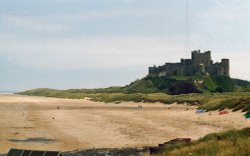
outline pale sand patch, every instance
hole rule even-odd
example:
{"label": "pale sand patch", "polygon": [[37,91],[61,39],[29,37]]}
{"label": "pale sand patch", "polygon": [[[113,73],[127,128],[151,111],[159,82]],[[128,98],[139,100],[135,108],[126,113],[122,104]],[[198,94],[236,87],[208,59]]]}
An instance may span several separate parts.
{"label": "pale sand patch", "polygon": [[[78,149],[97,148],[134,147],[153,146],[171,139],[178,137],[190,137],[193,139],[197,139],[209,133],[235,128],[239,129],[250,125],[250,120],[244,119],[243,113],[239,112],[231,113],[227,115],[219,115],[216,111],[209,115],[209,113],[195,114],[195,107],[175,104],[171,105],[144,103],[125,102],[120,104],[107,104],[99,102],[93,102],[86,99],[77,100],[40,97],[35,97],[16,95],[0,95],[0,153],[5,153],[11,148],[19,148],[43,150],[58,150],[65,151]],[[138,108],[138,105],[142,105],[144,108]],[[45,140],[53,140],[47,142]]]}

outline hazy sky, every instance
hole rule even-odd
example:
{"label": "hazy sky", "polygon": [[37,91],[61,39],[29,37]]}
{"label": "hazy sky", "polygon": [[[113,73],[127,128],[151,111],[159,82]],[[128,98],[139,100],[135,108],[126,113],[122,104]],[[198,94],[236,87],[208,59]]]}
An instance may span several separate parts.
{"label": "hazy sky", "polygon": [[177,62],[181,58],[191,58],[190,50],[201,49],[200,51],[211,50],[213,60],[218,61],[222,58],[229,58],[231,62],[231,76],[244,79],[250,80],[250,0],[245,0],[0,0],[0,90],[10,90],[17,91],[34,88],[45,87],[62,89],[69,88],[83,88],[104,87],[128,84],[136,79],[146,75],[148,66],[161,65],[167,62]]}

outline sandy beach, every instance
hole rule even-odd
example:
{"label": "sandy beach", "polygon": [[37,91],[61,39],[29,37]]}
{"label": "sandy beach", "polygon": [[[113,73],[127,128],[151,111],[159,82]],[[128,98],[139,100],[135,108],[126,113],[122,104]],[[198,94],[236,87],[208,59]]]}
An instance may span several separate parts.
{"label": "sandy beach", "polygon": [[[209,133],[226,130],[234,128],[238,129],[246,127],[250,125],[250,120],[245,119],[242,112],[235,112],[224,115],[220,115],[216,112],[197,114],[195,113],[196,107],[191,106],[174,104],[170,105],[165,105],[158,103],[142,103],[126,102],[119,104],[112,103],[108,104],[100,102],[93,102],[86,99],[76,100],[26,96],[6,94],[0,94],[0,153],[5,153],[11,148],[18,148],[42,150],[54,150],[69,151],[78,149],[101,148],[132,147],[154,146],[160,143],[179,137],[189,137],[193,139],[197,139]],[[138,105],[142,105],[144,108],[138,108]]]}

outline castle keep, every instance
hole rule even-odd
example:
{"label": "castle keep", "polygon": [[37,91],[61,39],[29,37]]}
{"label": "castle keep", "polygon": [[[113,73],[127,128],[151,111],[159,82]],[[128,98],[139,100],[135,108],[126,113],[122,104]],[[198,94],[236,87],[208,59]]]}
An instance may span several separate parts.
{"label": "castle keep", "polygon": [[219,62],[213,63],[212,59],[211,58],[211,51],[207,51],[203,53],[201,53],[199,49],[198,51],[192,51],[192,58],[190,59],[181,59],[180,63],[167,63],[162,66],[157,66],[149,67],[149,76],[160,76],[158,77],[167,76],[165,77],[174,76],[192,76],[198,74],[202,75],[229,76],[229,59],[223,59]]}

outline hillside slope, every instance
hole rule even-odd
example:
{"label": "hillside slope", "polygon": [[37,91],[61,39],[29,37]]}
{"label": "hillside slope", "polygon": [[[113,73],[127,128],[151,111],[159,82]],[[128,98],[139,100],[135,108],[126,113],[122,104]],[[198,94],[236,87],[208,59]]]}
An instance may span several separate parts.
{"label": "hillside slope", "polygon": [[38,95],[44,96],[48,95],[53,96],[54,92],[65,94],[73,94],[77,96],[77,94],[86,94],[109,93],[122,93],[126,94],[139,93],[149,94],[150,93],[166,93],[171,95],[175,95],[193,93],[202,93],[227,92],[236,90],[241,91],[248,91],[250,87],[250,82],[237,79],[231,79],[230,77],[220,76],[196,76],[188,77],[180,76],[178,77],[146,77],[135,81],[130,84],[123,87],[111,87],[107,88],[87,89],[80,89],[58,90],[48,89],[44,88],[31,90],[23,92],[20,94],[33,95]]}
{"label": "hillside slope", "polygon": [[192,93],[213,92],[222,92],[233,91],[240,80],[236,81],[234,81],[230,77],[220,76],[198,76],[186,77],[182,76],[180,77],[146,77],[140,80],[131,83],[131,84],[121,88],[123,93],[154,93],[159,92],[171,94],[175,95],[182,94]]}

